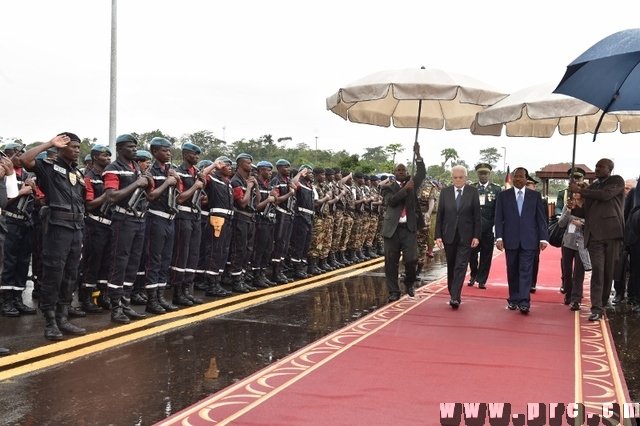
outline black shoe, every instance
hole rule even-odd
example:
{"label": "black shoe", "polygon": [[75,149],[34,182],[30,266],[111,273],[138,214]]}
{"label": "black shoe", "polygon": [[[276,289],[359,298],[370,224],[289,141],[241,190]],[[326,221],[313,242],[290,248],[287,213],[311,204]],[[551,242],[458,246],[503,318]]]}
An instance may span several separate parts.
{"label": "black shoe", "polygon": [[122,324],[127,324],[131,323],[129,317],[125,315],[123,311],[123,307],[119,304],[117,305],[112,302],[111,315],[111,321],[115,323]]}
{"label": "black shoe", "polygon": [[257,291],[257,288],[249,284],[247,284],[245,283],[244,285],[248,290],[254,292],[252,291]]}
{"label": "black shoe", "polygon": [[157,291],[157,299],[158,303],[165,311],[170,312],[176,311],[179,310],[179,307],[166,300],[164,296],[165,290],[165,288],[158,288]]}
{"label": "black shoe", "polygon": [[55,318],[58,329],[64,334],[74,335],[79,336],[86,334],[86,329],[79,327],[74,325],[68,321],[68,314],[71,310],[71,306],[67,305],[58,305],[56,308]]}
{"label": "black shoe", "polygon": [[476,279],[472,278],[468,281],[467,285],[469,286],[473,286],[475,284],[475,280]]}
{"label": "black shoe", "polygon": [[208,288],[205,294],[205,296],[210,297],[227,297],[231,295],[233,293],[224,289],[219,283],[220,282],[213,281],[215,282],[210,283]]}
{"label": "black shoe", "polygon": [[406,291],[410,298],[415,296],[415,292],[414,288],[413,283],[409,284],[405,284],[406,287]]}
{"label": "black shoe", "polygon": [[206,282],[202,281],[196,281],[198,282],[194,282],[194,289],[200,291],[205,291],[207,290],[207,286]]}
{"label": "black shoe", "polygon": [[179,306],[184,306],[186,307],[193,306],[193,302],[186,297],[182,291],[182,289],[174,288],[174,293],[172,301],[173,304]]}
{"label": "black shoe", "polygon": [[63,335],[58,328],[56,320],[54,311],[45,311],[44,314],[46,322],[44,333],[45,339],[57,341],[63,339]]}
{"label": "black shoe", "polygon": [[570,306],[571,311],[578,311],[582,308],[580,308],[580,304],[577,302],[572,302]]}
{"label": "black shoe", "polygon": [[565,291],[564,286],[561,286],[559,290],[560,293],[565,294]]}
{"label": "black shoe", "polygon": [[479,289],[486,289],[486,284],[484,283],[479,283],[478,285]]}
{"label": "black shoe", "polygon": [[86,317],[86,312],[85,312],[80,309],[73,306],[69,305],[68,310],[68,316],[70,317],[79,318]]}
{"label": "black shoe", "polygon": [[389,302],[393,302],[399,300],[400,296],[399,293],[391,293],[389,296],[388,300]]}
{"label": "black shoe", "polygon": [[239,293],[248,293],[251,291],[243,284],[245,283],[237,282],[235,283],[233,283],[231,287],[232,291]]}
{"label": "black shoe", "polygon": [[131,294],[131,304],[141,306],[145,306],[147,303],[147,298],[144,297],[142,293],[138,292],[135,292]]}
{"label": "black shoe", "polygon": [[22,291],[15,291],[14,289],[13,294],[13,300],[12,300],[14,308],[22,315],[35,315],[37,312],[37,310],[23,303],[22,296]]}
{"label": "black shoe", "polygon": [[109,298],[106,294],[106,290],[100,289],[100,294],[97,299],[97,305],[101,307],[104,310],[111,310],[111,302]]}
{"label": "black shoe", "polygon": [[566,295],[564,298],[564,302],[563,300],[564,305],[569,305],[571,303],[570,298],[570,296]]}
{"label": "black shoe", "polygon": [[598,321],[602,320],[603,316],[603,314],[599,313],[593,313],[589,316],[588,320],[591,321]]}
{"label": "black shoe", "polygon": [[127,299],[123,297],[122,300],[122,310],[123,312],[128,318],[136,320],[139,319],[143,319],[147,317],[145,313],[140,313],[133,309],[130,305],[130,299]]}
{"label": "black shoe", "polygon": [[616,295],[611,301],[611,304],[615,305],[620,304],[623,300],[624,302],[624,297],[620,295]]}
{"label": "black shoe", "polygon": [[5,348],[0,347],[0,356],[5,356],[10,354],[10,350]]}
{"label": "black shoe", "polygon": [[518,308],[521,313],[527,315],[525,314],[529,314],[530,310],[530,308],[526,306],[522,306]]}
{"label": "black shoe", "polygon": [[530,289],[530,293],[535,293],[536,291],[536,286],[532,286]]}
{"label": "black shoe", "polygon": [[453,300],[453,299],[449,301],[449,305],[455,310],[459,308],[460,302],[457,300]]}
{"label": "black shoe", "polygon": [[7,300],[4,300],[2,303],[1,312],[2,316],[9,317],[18,317],[20,316],[20,312],[13,306],[13,303],[11,299]]}
{"label": "black shoe", "polygon": [[508,309],[513,311],[517,309],[518,308],[516,304],[512,302],[510,302],[507,307]]}
{"label": "black shoe", "polygon": [[203,299],[194,296],[190,291],[189,285],[185,285],[183,288],[183,293],[185,297],[189,300],[195,305],[202,304],[204,303]]}

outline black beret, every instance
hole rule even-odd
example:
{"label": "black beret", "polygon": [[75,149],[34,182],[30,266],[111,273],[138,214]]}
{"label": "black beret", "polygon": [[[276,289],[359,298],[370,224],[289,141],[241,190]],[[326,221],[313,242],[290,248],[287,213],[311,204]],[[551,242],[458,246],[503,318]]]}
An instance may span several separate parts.
{"label": "black beret", "polygon": [[313,173],[316,174],[321,174],[325,173],[325,169],[320,167],[317,167],[313,168]]}
{"label": "black beret", "polygon": [[334,174],[342,174],[341,171],[340,167],[333,167]]}
{"label": "black beret", "polygon": [[378,181],[380,180],[377,175],[371,175],[370,178],[371,181]]}
{"label": "black beret", "polygon": [[74,141],[81,142],[80,138],[76,135],[72,133],[68,132],[63,132],[59,134],[58,135],[58,136],[62,136],[64,135],[68,137],[69,137],[70,141]]}
{"label": "black beret", "polygon": [[334,174],[334,170],[331,168],[325,168],[325,175],[330,176]]}
{"label": "black beret", "polygon": [[364,178],[364,174],[361,172],[356,172],[354,175],[354,176],[356,179],[360,178]]}

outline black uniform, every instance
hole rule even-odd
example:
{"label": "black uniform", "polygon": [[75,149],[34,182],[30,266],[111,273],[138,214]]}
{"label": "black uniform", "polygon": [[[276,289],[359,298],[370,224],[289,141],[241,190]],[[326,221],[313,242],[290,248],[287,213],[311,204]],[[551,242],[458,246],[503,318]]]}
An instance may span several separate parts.
{"label": "black uniform", "polygon": [[[269,260],[273,249],[274,237],[274,231],[276,219],[275,207],[273,203],[269,203],[261,212],[257,213],[256,222],[256,232],[254,248],[251,263],[253,272],[259,270],[264,271],[268,266]],[[261,200],[268,198],[272,188],[269,181],[264,181],[257,179],[261,195]]]}
{"label": "black uniform", "polygon": [[469,261],[471,279],[470,284],[474,281],[482,285],[486,284],[489,274],[492,261],[494,244],[495,240],[493,229],[495,220],[495,207],[498,194],[501,190],[499,186],[489,182],[483,186],[478,182],[472,185],[477,188],[480,197],[481,217],[481,233],[480,244],[475,248],[471,249],[470,262]]}
{"label": "black uniform", "polygon": [[[276,223],[274,232],[275,246],[271,255],[271,261],[276,265],[280,265],[288,251],[290,241],[293,228],[295,203],[297,202],[293,196],[281,203],[276,205]],[[278,196],[282,196],[289,192],[289,180],[278,174],[271,182],[271,186],[278,192]]]}
{"label": "black uniform", "polygon": [[230,272],[235,283],[239,282],[242,275],[246,270],[248,264],[252,253],[255,235],[255,214],[257,205],[257,201],[254,193],[255,189],[251,189],[252,193],[249,199],[249,203],[244,208],[239,205],[238,200],[244,197],[247,190],[247,183],[240,173],[236,173],[230,182],[232,188],[234,200],[234,206],[233,229],[230,248]]}
{"label": "black uniform", "polygon": [[291,255],[291,261],[295,268],[299,266],[302,262],[306,262],[306,260],[310,245],[313,226],[314,204],[314,194],[312,185],[302,178],[299,182],[296,193],[296,211],[293,229]]}
{"label": "black uniform", "polygon": [[206,235],[203,234],[203,238],[210,237],[211,244],[209,252],[207,254],[207,265],[205,273],[210,276],[215,277],[219,277],[224,271],[227,261],[229,253],[229,249],[232,233],[232,220],[234,215],[233,206],[233,193],[228,179],[222,175],[216,171],[207,177],[207,185],[204,187],[208,198],[208,203],[210,218],[210,224],[213,219],[223,223],[217,231],[211,224]]}

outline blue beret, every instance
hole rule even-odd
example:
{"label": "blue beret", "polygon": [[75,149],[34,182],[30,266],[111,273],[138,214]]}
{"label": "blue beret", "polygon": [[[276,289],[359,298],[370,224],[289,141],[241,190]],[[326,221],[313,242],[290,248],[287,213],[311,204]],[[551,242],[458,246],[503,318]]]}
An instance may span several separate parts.
{"label": "blue beret", "polygon": [[206,160],[202,160],[197,164],[198,168],[205,168],[209,166],[214,163],[210,160],[208,160],[204,159]]}
{"label": "blue beret", "polygon": [[89,154],[87,154],[84,159],[85,162],[92,161],[91,155]]}
{"label": "blue beret", "polygon": [[303,169],[307,169],[312,170],[312,167],[309,165],[304,164],[299,167],[298,171],[302,171]]}
{"label": "blue beret", "polygon": [[154,137],[150,142],[150,147],[171,147],[171,143],[166,139],[161,137]]}
{"label": "blue beret", "polygon": [[138,158],[146,160],[152,160],[152,156],[151,155],[148,151],[144,150],[137,150],[136,154],[136,158]]}
{"label": "blue beret", "polygon": [[216,158],[215,162],[222,161],[228,163],[230,165],[232,165],[232,161],[226,156],[221,156],[217,158]]}
{"label": "blue beret", "polygon": [[93,152],[99,152],[103,153],[105,152],[109,154],[110,155],[112,155],[112,153],[109,147],[102,145],[98,144],[94,146],[93,146],[91,150]]}
{"label": "blue beret", "polygon": [[241,159],[250,159],[248,160],[253,161],[253,157],[251,155],[244,153],[240,153],[236,158],[236,162],[240,160]]}
{"label": "blue beret", "polygon": [[279,159],[276,163],[276,167],[285,166],[289,166],[291,165],[290,162],[284,159]]}
{"label": "blue beret", "polygon": [[266,167],[272,169],[273,169],[273,164],[267,161],[260,161],[257,165],[258,168],[262,167]]}
{"label": "blue beret", "polygon": [[11,142],[13,143],[7,143],[5,147],[4,148],[5,151],[12,150],[20,149],[22,146],[22,144]]}
{"label": "blue beret", "polygon": [[136,144],[137,145],[138,144],[138,140],[133,136],[129,134],[124,134],[119,136],[118,136],[116,140],[116,145],[123,143],[127,143],[132,142]]}
{"label": "blue beret", "polygon": [[36,159],[42,160],[46,158],[46,152],[42,152],[40,153],[36,156]]}
{"label": "blue beret", "polygon": [[232,161],[231,164],[231,168],[236,169],[237,167],[237,163]]}
{"label": "blue beret", "polygon": [[55,147],[49,147],[51,148],[47,149],[48,152],[57,153],[58,151],[59,150]]}
{"label": "blue beret", "polygon": [[186,143],[182,145],[182,150],[186,150],[191,151],[197,154],[199,154],[202,152],[201,148],[194,144],[190,143]]}

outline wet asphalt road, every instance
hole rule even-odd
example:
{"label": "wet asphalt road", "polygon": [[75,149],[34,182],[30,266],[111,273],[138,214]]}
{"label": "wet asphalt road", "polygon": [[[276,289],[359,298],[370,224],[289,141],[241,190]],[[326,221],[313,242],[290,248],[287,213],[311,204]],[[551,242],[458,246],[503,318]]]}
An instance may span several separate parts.
{"label": "wet asphalt road", "polygon": [[[234,383],[385,304],[388,297],[381,263],[378,269],[288,296],[282,297],[235,312],[202,321],[87,356],[50,368],[0,382],[0,423],[10,425],[149,425],[161,420]],[[640,394],[638,366],[640,335],[640,316],[632,314],[629,306],[613,307],[608,313],[616,345],[633,401],[638,401]],[[15,353],[50,344],[42,337],[43,318],[39,315],[20,319],[0,318],[2,326],[2,343]],[[108,312],[72,320],[76,324],[86,327],[89,333],[116,327],[110,323]],[[425,282],[439,278],[446,272],[441,253],[436,253],[436,259],[426,268]]]}

